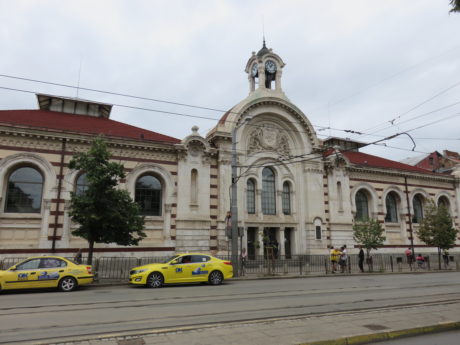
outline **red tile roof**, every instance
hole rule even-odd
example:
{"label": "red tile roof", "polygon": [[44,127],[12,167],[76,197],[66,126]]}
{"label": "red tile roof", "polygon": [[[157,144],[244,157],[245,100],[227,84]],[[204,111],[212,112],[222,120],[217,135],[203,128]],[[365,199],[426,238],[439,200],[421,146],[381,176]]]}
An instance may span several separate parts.
{"label": "red tile roof", "polygon": [[65,113],[41,110],[2,110],[0,113],[0,124],[42,129],[96,135],[103,134],[109,137],[115,137],[133,139],[147,141],[171,143],[178,143],[181,141],[175,138],[150,131],[109,119],[96,117],[85,115],[77,115]]}
{"label": "red tile roof", "polygon": [[407,171],[426,174],[433,174],[433,173],[425,169],[420,168],[402,163],[375,156],[360,152],[348,151],[342,151],[342,154],[353,164],[363,166],[367,166],[371,167],[389,169]]}

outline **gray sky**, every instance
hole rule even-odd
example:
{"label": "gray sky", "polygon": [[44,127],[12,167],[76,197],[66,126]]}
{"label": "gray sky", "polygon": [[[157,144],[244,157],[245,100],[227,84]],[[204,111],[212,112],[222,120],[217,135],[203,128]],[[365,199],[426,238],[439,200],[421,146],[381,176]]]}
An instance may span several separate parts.
{"label": "gray sky", "polygon": [[[302,109],[313,125],[372,133],[372,136],[355,135],[341,131],[316,129],[320,139],[329,135],[354,138],[366,143],[434,122],[429,126],[409,132],[416,141],[416,150],[423,152],[446,149],[460,151],[460,104],[451,106],[460,100],[460,14],[449,14],[449,0],[343,0],[315,1],[311,0],[195,1],[127,1],[17,1],[0,0],[0,74],[74,85],[78,84],[80,67],[80,86],[218,109],[227,110],[248,95],[248,83],[244,68],[252,52],[261,49],[263,21],[267,45],[287,62],[283,72],[283,89],[292,102]],[[119,107],[115,106],[110,118],[181,139],[190,134],[192,125],[198,125],[203,136],[216,122]],[[223,114],[217,111],[202,110],[79,90],[79,97],[104,102],[169,111],[218,119]],[[410,151],[413,145],[409,138],[404,135],[385,143],[405,150],[372,145],[362,151],[397,160],[422,153]],[[77,90],[0,77],[0,86],[73,97],[77,96]],[[37,107],[35,95],[0,89],[0,109],[28,109]]]}

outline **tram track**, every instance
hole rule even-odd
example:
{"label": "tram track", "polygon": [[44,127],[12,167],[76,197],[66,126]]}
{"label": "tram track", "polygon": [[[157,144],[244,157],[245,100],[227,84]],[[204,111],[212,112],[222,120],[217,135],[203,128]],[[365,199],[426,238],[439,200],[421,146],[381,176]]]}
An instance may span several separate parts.
{"label": "tram track", "polygon": [[[443,305],[460,305],[460,297],[453,299],[442,299],[431,301],[395,304],[390,306],[375,306],[363,308],[356,308],[340,311],[316,312],[265,317],[252,318],[238,317],[230,317],[225,321],[185,323],[178,325],[167,327],[133,327],[132,324],[142,320],[131,320],[126,328],[118,331],[102,332],[99,331],[82,333],[83,332],[68,333],[64,336],[60,335],[55,337],[51,336],[43,337],[38,336],[26,339],[7,339],[9,340],[0,339],[0,344],[28,344],[41,345],[59,343],[86,341],[97,339],[99,340],[111,338],[117,338],[131,336],[141,336],[156,335],[180,332],[194,331],[220,327],[230,327],[241,324],[250,325],[261,323],[270,323],[283,321],[330,317],[331,316],[348,316],[346,315],[381,313],[397,310],[418,308]],[[83,324],[79,326],[91,326]],[[100,322],[99,326],[105,324]]]}

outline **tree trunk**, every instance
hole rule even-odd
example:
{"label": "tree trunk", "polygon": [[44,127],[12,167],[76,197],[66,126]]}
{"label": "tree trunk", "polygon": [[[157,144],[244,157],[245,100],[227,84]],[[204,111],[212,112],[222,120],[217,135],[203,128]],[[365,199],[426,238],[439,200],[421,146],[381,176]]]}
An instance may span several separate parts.
{"label": "tree trunk", "polygon": [[87,261],[87,265],[92,265],[93,254],[94,244],[94,240],[88,240],[89,245]]}
{"label": "tree trunk", "polygon": [[438,260],[439,270],[441,270],[441,249],[442,248],[438,247]]}

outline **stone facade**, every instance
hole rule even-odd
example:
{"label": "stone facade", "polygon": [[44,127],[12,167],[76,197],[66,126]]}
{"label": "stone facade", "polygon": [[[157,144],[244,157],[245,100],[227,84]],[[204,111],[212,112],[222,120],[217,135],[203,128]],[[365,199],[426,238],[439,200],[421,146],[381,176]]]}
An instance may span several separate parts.
{"label": "stone facade", "polygon": [[[87,150],[95,133],[105,135],[114,160],[123,163],[127,177],[119,184],[135,198],[136,181],[147,173],[155,176],[161,183],[161,215],[146,216],[145,231],[147,236],[137,247],[97,244],[95,255],[137,256],[161,256],[184,251],[200,251],[227,255],[230,244],[226,235],[230,206],[232,134],[235,130],[237,147],[239,224],[244,230],[242,243],[250,255],[263,255],[264,242],[276,243],[279,255],[326,254],[330,245],[354,247],[352,227],[358,211],[357,194],[365,198],[368,216],[378,219],[384,227],[387,239],[382,251],[401,251],[413,241],[416,246],[423,246],[414,235],[418,225],[414,220],[414,199],[441,201],[448,206],[457,228],[460,199],[460,169],[454,169],[452,174],[436,174],[399,163],[360,153],[356,144],[337,145],[341,140],[322,141],[318,139],[311,123],[302,111],[289,101],[281,86],[283,60],[265,45],[258,53],[253,53],[246,66],[249,82],[249,96],[225,114],[206,137],[199,136],[197,126],[184,140],[157,138],[155,133],[146,131],[138,137],[131,135],[114,135],[110,126],[118,126],[122,134],[124,125],[108,119],[111,106],[39,95],[41,110],[47,114],[58,111],[61,117],[73,116],[67,127],[58,128],[50,122],[48,128],[30,123],[21,123],[8,111],[0,111],[0,256],[55,252],[63,255],[85,247],[87,243],[71,234],[74,227],[68,215],[70,192],[74,191],[79,172],[70,170],[68,164],[74,153]],[[40,211],[35,213],[8,212],[6,207],[8,184],[12,173],[21,167],[34,167],[43,177]],[[96,133],[72,125],[73,121],[86,122],[89,115],[109,125]],[[389,194],[394,201],[393,214],[389,217],[387,198]],[[68,115],[74,107],[80,109],[80,115]],[[91,109],[91,114],[85,113],[84,109]]]}

